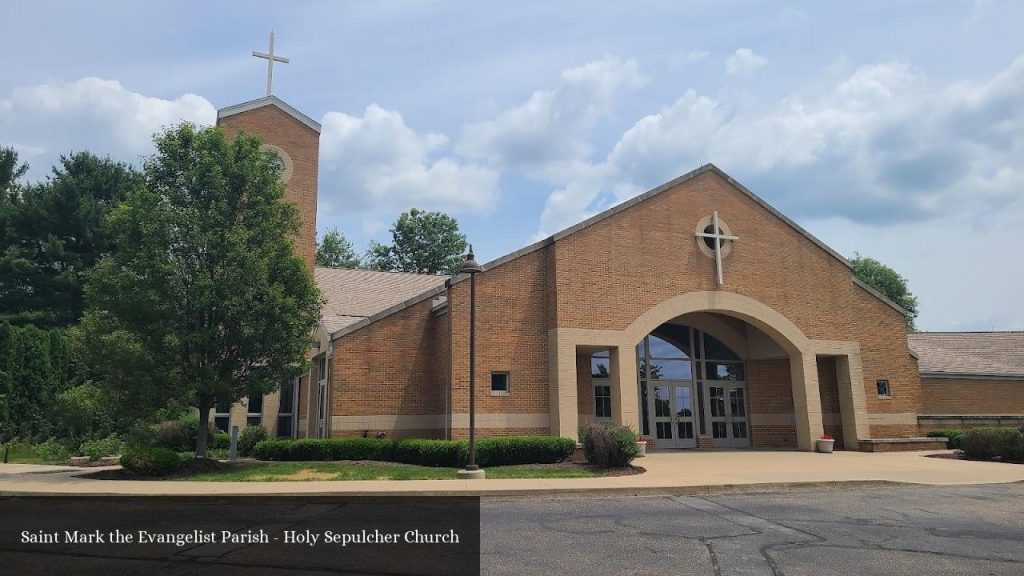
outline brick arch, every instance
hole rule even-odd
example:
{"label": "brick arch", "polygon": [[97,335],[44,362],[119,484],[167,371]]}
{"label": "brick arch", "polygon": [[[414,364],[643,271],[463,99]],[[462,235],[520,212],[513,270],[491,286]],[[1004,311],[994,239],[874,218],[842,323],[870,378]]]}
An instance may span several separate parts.
{"label": "brick arch", "polygon": [[735,293],[718,291],[712,292],[689,292],[672,298],[656,305],[637,317],[623,332],[625,337],[637,342],[662,324],[684,314],[698,312],[717,312],[741,319],[755,326],[770,336],[791,355],[812,349],[810,341],[804,333],[786,317],[760,301]]}
{"label": "brick arch", "polygon": [[818,386],[816,357],[812,343],[793,322],[764,303],[736,293],[718,291],[714,292],[692,292],[673,297],[654,306],[639,316],[624,330],[555,329],[549,333],[551,383],[550,388],[550,427],[553,432],[565,436],[576,436],[578,420],[576,351],[579,346],[596,345],[608,347],[610,351],[613,419],[616,423],[630,425],[634,423],[639,413],[635,388],[637,380],[635,354],[636,343],[666,321],[690,312],[718,312],[741,319],[757,327],[774,339],[789,355],[798,449],[810,451],[814,449],[814,440],[823,433],[821,406]]}

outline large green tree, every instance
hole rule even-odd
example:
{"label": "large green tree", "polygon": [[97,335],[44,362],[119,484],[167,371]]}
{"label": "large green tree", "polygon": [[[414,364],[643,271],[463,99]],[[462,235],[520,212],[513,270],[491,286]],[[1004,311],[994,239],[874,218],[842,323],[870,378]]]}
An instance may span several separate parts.
{"label": "large green tree", "polygon": [[[80,319],[84,306],[83,288],[84,273],[93,267],[102,255],[112,249],[112,241],[105,222],[108,213],[141,183],[141,175],[126,165],[85,152],[62,156],[49,179],[35,184],[18,186],[6,195],[6,201],[0,204],[0,292],[0,319],[23,325],[30,324],[45,328],[70,326]],[[10,170],[8,156],[0,159],[0,181],[7,174],[19,175],[19,169]]]}
{"label": "large green tree", "polygon": [[918,305],[917,298],[910,292],[907,280],[893,269],[872,258],[862,256],[856,252],[854,257],[851,261],[854,275],[860,280],[873,288],[906,311],[906,325],[908,331],[916,331],[915,319],[918,315]]}
{"label": "large green tree", "polygon": [[219,128],[199,128],[187,123],[166,130],[155,138],[157,153],[144,163],[145,184],[135,189],[109,218],[116,248],[87,275],[87,310],[81,327],[87,356],[107,386],[116,388],[126,403],[134,409],[153,409],[181,402],[199,409],[200,422],[196,456],[206,455],[210,409],[218,402],[235,402],[250,394],[265,394],[301,369],[321,303],[309,270],[294,252],[290,238],[299,231],[297,208],[284,201],[277,160],[260,149],[260,139],[243,135],[230,142]]}
{"label": "large green tree", "polygon": [[360,267],[361,262],[350,241],[335,227],[328,231],[317,245],[315,260],[317,266],[352,269]]}
{"label": "large green tree", "polygon": [[414,208],[401,214],[391,229],[393,243],[389,246],[372,242],[367,254],[367,262],[372,269],[411,272],[430,274],[453,274],[458,271],[463,262],[463,255],[467,247],[466,237],[459,232],[458,222],[452,217],[440,212],[428,212]]}
{"label": "large green tree", "polygon": [[17,151],[12,147],[0,147],[0,203],[2,203],[13,191],[17,183],[28,171],[28,165],[20,162]]}

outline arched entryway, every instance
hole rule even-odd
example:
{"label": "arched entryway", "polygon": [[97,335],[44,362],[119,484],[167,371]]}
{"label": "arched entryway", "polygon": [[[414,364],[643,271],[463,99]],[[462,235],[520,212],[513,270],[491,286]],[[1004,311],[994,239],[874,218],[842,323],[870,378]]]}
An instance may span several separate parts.
{"label": "arched entryway", "polygon": [[[649,356],[651,334],[665,342],[666,330],[676,330],[681,341],[681,329],[667,329],[662,326],[684,326],[688,338],[711,336],[732,353],[728,358],[712,358],[689,349],[690,379],[678,378],[656,394],[668,394],[682,405],[689,394],[696,444],[726,428],[720,444],[746,445],[756,438],[750,421],[745,422],[738,416],[741,410],[750,419],[748,362],[750,334],[755,334],[755,345],[770,344],[775,354],[786,361],[774,363],[774,371],[784,369],[785,395],[791,407],[787,415],[774,419],[764,418],[765,430],[791,430],[795,447],[805,450],[813,450],[813,441],[823,433],[815,351],[812,343],[791,321],[761,302],[730,292],[694,292],[670,299],[641,314],[625,330],[554,329],[549,333],[552,362],[551,413],[551,432],[567,436],[574,436],[583,418],[580,398],[589,391],[581,382],[583,367],[595,353],[606,354],[607,383],[593,399],[595,410],[600,402],[606,406],[604,412],[611,421],[632,426],[640,431],[646,424],[649,435],[656,435],[658,426],[652,416],[650,373],[645,374],[647,381],[647,419],[643,418],[644,388],[640,387],[642,366],[638,360],[637,343],[644,343],[644,362],[659,358]],[[724,384],[707,391],[709,366],[714,370],[723,369]],[[738,409],[732,419],[718,411],[719,399],[729,408],[736,399]],[[671,443],[683,446],[689,439],[674,433]],[[661,424],[663,428],[680,425],[680,418]],[[702,318],[702,327],[687,322],[688,314],[690,319]],[[742,371],[742,380],[728,373],[729,369]],[[716,408],[714,417],[708,403],[713,400]],[[737,362],[719,367],[716,361]],[[693,373],[695,360],[698,364],[699,375]],[[685,382],[690,382],[690,392],[685,392]],[[682,420],[684,432],[688,421]],[[747,438],[741,438],[746,427]]]}

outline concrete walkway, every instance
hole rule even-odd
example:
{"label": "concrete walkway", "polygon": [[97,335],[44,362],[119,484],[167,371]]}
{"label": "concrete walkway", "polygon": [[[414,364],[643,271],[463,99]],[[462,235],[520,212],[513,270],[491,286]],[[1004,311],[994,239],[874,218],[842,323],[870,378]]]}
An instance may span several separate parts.
{"label": "concrete walkway", "polygon": [[943,452],[865,453],[857,452],[837,452],[831,455],[796,451],[725,450],[705,451],[656,452],[633,462],[647,469],[643,475],[573,479],[354,481],[263,482],[123,481],[85,479],[75,477],[98,469],[78,469],[65,473],[9,473],[5,464],[0,478],[0,496],[35,494],[159,495],[265,495],[312,494],[391,495],[486,495],[497,496],[563,494],[607,495],[682,494],[793,489],[836,486],[895,483],[947,485],[1024,482],[1024,465],[925,457]]}

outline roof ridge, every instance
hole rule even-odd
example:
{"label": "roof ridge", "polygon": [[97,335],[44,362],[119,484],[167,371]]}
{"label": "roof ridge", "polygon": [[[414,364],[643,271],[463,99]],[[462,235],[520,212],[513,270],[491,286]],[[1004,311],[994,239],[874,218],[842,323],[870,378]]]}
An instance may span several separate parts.
{"label": "roof ridge", "polygon": [[314,266],[314,270],[320,269],[324,270],[339,271],[366,272],[373,273],[402,275],[423,277],[436,278],[444,278],[448,276],[440,274],[434,274],[414,272],[383,270],[376,270],[361,268],[350,268],[323,266]]}

